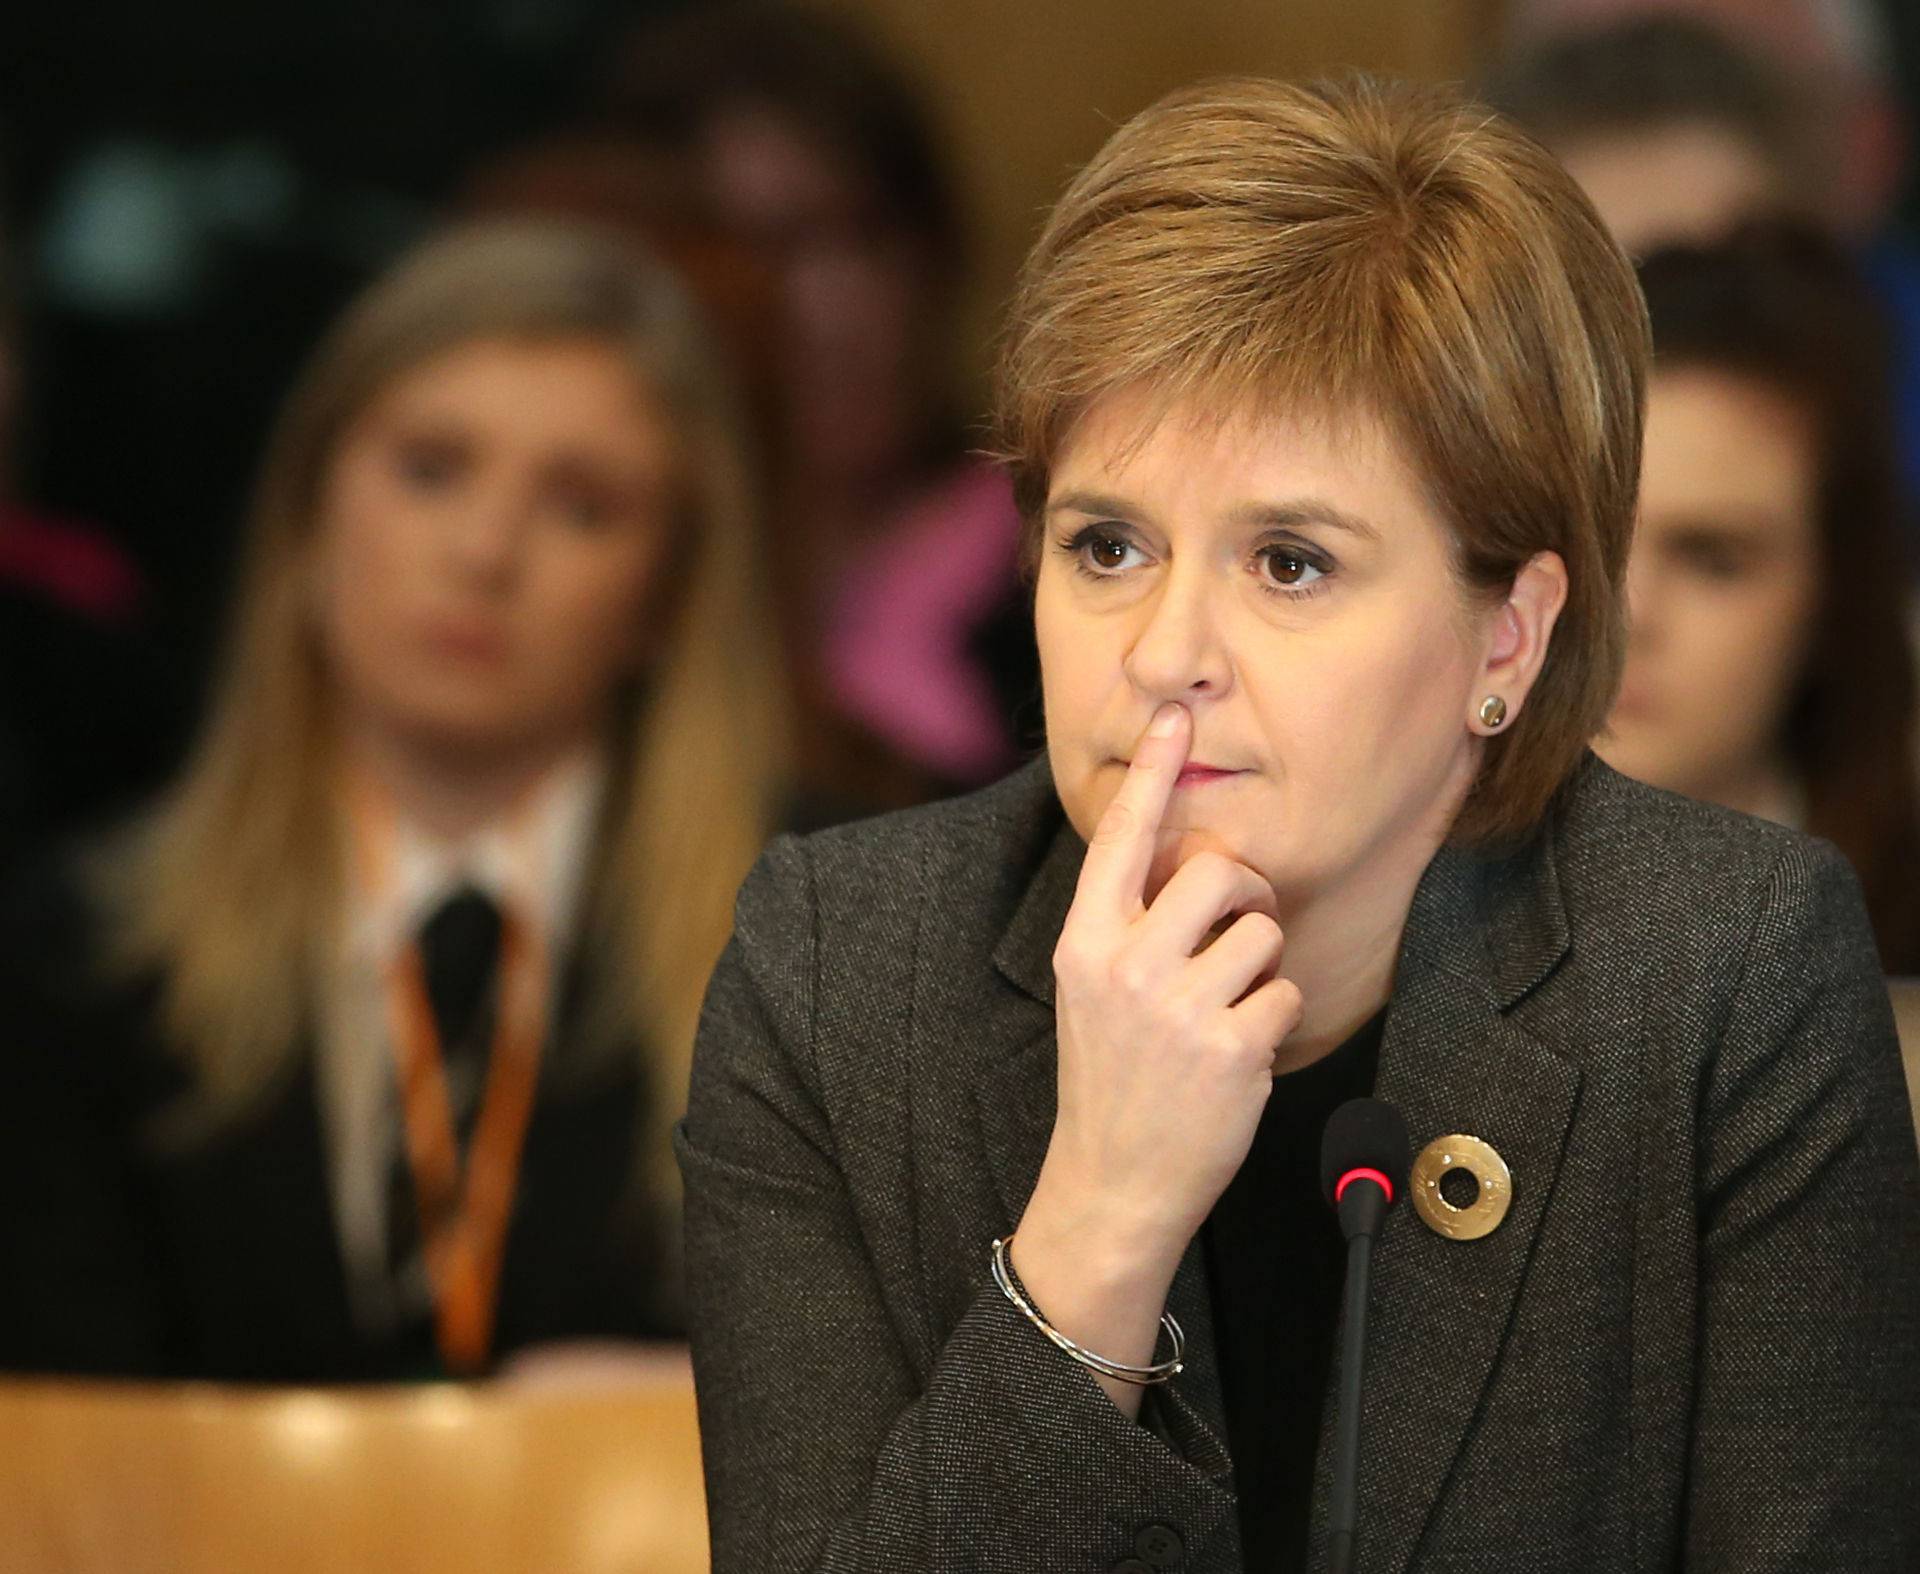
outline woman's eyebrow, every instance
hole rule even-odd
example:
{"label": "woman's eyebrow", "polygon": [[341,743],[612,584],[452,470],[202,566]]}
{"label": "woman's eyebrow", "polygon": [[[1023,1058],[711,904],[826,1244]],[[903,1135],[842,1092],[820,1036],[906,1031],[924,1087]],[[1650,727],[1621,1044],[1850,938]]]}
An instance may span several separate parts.
{"label": "woman's eyebrow", "polygon": [[[1261,528],[1291,528],[1317,524],[1339,529],[1370,542],[1379,542],[1382,532],[1372,522],[1319,498],[1305,498],[1238,505],[1228,515],[1231,524]],[[1137,503],[1110,493],[1075,489],[1048,502],[1047,513],[1071,512],[1091,516],[1148,521],[1148,513]]]}
{"label": "woman's eyebrow", "polygon": [[1379,542],[1382,533],[1378,527],[1366,519],[1320,499],[1303,498],[1283,501],[1244,504],[1233,510],[1230,517],[1238,524],[1270,528],[1287,528],[1318,524],[1342,530],[1368,542]]}
{"label": "woman's eyebrow", "polygon": [[1088,515],[1135,519],[1143,517],[1145,512],[1137,504],[1112,494],[1075,490],[1049,501],[1046,510],[1049,514],[1057,512],[1075,512]]}
{"label": "woman's eyebrow", "polygon": [[1772,544],[1781,537],[1794,534],[1799,521],[1787,514],[1761,509],[1708,510],[1671,514],[1660,519],[1656,528],[1649,528],[1648,539],[1672,538],[1705,539],[1746,544]]}

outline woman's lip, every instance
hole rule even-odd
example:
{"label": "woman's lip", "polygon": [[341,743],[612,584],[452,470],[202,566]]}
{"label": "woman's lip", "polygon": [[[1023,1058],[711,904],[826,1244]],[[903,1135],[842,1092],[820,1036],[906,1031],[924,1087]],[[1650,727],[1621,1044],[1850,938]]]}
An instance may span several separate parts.
{"label": "woman's lip", "polygon": [[[1232,768],[1215,766],[1201,762],[1189,762],[1184,765],[1177,778],[1177,783],[1195,785],[1208,781],[1248,774],[1247,768]],[[1122,771],[1130,770],[1133,763],[1131,757],[1115,756],[1110,763]]]}
{"label": "woman's lip", "polygon": [[426,643],[439,654],[457,659],[496,661],[505,656],[508,646],[504,633],[496,627],[478,624],[465,624],[448,621],[428,624],[423,631]]}

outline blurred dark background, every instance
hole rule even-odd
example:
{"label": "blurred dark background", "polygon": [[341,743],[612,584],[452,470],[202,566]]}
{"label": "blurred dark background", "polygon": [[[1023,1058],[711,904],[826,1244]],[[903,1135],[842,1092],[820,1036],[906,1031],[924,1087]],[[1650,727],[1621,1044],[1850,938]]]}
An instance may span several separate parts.
{"label": "blurred dark background", "polygon": [[80,5],[9,5],[0,44],[0,211],[6,212],[5,248],[26,323],[17,486],[36,505],[104,524],[148,571],[170,644],[201,665],[225,595],[232,536],[265,429],[290,377],[325,323],[357,287],[429,225],[452,185],[477,161],[567,116],[611,37],[657,8],[635,0],[293,0],[270,6],[227,0],[158,7],[121,0],[86,0]]}
{"label": "blurred dark background", "polygon": [[[32,507],[93,522],[125,547],[148,578],[164,641],[190,674],[204,670],[227,588],[233,535],[266,426],[293,371],[324,324],[358,285],[428,227],[466,173],[493,154],[570,123],[593,98],[609,51],[636,24],[700,0],[207,0],[166,7],[124,0],[13,0],[0,23],[0,250],[25,322],[14,492]],[[959,406],[976,408],[997,304],[1044,202],[1114,122],[1178,81],[1225,69],[1294,72],[1351,64],[1443,79],[1471,76],[1498,39],[1504,7],[1493,0],[1368,0],[1364,5],[1220,0],[1190,11],[1161,4],[982,0],[850,0],[826,6],[865,24],[922,85],[959,170],[977,241],[955,376]],[[1920,49],[1920,7],[1885,1],[1909,103]]]}

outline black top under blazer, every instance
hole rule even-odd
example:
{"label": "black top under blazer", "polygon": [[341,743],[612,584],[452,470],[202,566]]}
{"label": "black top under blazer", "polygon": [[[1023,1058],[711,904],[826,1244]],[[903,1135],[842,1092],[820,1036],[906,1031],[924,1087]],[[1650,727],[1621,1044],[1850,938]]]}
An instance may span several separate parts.
{"label": "black top under blazer", "polygon": [[[1366,1571],[1725,1570],[1912,1574],[1920,1565],[1920,1184],[1887,994],[1853,875],[1822,842],[1631,783],[1589,757],[1536,837],[1501,855],[1443,849],[1418,885],[1398,962],[1376,1090],[1406,1113],[1415,1146],[1456,1131],[1486,1138],[1512,1167],[1512,1213],[1482,1241],[1450,1242],[1396,1208],[1377,1246],[1366,1383],[1360,1565]],[[1041,761],[973,797],[772,846],[740,894],[735,935],[711,986],[678,1153],[686,1182],[688,1291],[716,1574],[1242,1570],[1234,1488],[1200,1244],[1189,1247],[1169,1299],[1189,1337],[1186,1370],[1129,1420],[1003,1298],[988,1276],[989,1241],[1012,1230],[1036,1181],[1056,1111],[1051,959],[1083,858]],[[1322,1436],[1312,1559],[1324,1559],[1329,1416],[1299,1416]]]}

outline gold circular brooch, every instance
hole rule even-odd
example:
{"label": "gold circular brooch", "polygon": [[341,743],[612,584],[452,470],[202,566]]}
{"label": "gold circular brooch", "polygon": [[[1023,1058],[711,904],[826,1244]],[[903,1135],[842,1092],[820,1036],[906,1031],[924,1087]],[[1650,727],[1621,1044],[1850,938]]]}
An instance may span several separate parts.
{"label": "gold circular brooch", "polygon": [[1512,1201],[1512,1178],[1506,1163],[1491,1145],[1471,1135],[1453,1134],[1434,1139],[1416,1157],[1411,1168],[1410,1195],[1415,1210],[1428,1227],[1447,1239],[1463,1241],[1481,1239],[1496,1229],[1506,1217]]}

